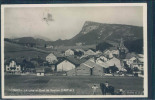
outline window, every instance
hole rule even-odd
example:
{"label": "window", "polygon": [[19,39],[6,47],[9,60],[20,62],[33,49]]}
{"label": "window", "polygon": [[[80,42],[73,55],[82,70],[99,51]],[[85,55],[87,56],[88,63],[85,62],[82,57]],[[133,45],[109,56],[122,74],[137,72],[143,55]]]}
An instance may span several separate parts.
{"label": "window", "polygon": [[10,70],[8,67],[7,70]]}

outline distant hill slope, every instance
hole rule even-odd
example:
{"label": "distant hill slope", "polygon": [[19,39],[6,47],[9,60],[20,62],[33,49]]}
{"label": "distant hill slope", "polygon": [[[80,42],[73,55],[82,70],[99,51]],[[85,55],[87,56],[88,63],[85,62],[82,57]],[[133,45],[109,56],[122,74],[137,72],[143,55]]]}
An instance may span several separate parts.
{"label": "distant hill slope", "polygon": [[25,51],[31,51],[32,49],[31,48],[27,48],[23,46],[13,43],[5,41],[4,44],[4,51],[7,52],[12,52]]}
{"label": "distant hill slope", "polygon": [[108,41],[119,42],[122,37],[124,41],[128,40],[132,40],[141,39],[143,38],[143,27],[133,26],[129,25],[113,24],[98,23],[96,22],[86,21],[83,26],[81,31],[75,36],[71,39],[67,40],[63,41],[65,40],[58,40],[54,42],[53,43],[53,44],[58,45],[75,45],[76,43],[80,43],[88,45],[89,44],[96,44],[104,41]]}
{"label": "distant hill slope", "polygon": [[34,39],[36,38],[30,37],[23,37],[19,38],[11,39],[5,38],[5,42],[6,41],[19,44],[24,44],[22,45],[27,44],[34,44],[40,46],[44,46],[46,44],[50,44],[53,42],[51,41],[46,41],[42,39],[38,38]]}
{"label": "distant hill slope", "polygon": [[18,44],[5,41],[4,44],[4,52],[5,58],[21,58],[19,57],[29,58],[38,57],[39,56],[45,58],[49,53],[50,52],[46,52],[46,51],[34,48],[30,48],[26,47],[23,46]]}

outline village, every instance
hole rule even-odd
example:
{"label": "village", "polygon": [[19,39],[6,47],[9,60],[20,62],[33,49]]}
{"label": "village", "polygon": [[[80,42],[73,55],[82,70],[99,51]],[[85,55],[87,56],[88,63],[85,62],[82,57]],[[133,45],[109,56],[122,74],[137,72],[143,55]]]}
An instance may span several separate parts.
{"label": "village", "polygon": [[121,40],[118,46],[114,46],[107,49],[103,51],[104,52],[91,48],[87,48],[89,49],[85,50],[81,48],[75,49],[68,49],[64,51],[60,52],[56,51],[49,54],[44,59],[38,55],[38,57],[31,58],[27,59],[23,57],[17,58],[19,59],[15,59],[9,58],[11,59],[5,59],[5,74],[8,75],[29,75],[44,76],[48,76],[52,75],[57,76],[124,76],[139,77],[143,77],[143,71],[144,73],[143,66],[143,54],[137,54],[133,52],[129,52],[129,51],[124,45],[123,41]]}

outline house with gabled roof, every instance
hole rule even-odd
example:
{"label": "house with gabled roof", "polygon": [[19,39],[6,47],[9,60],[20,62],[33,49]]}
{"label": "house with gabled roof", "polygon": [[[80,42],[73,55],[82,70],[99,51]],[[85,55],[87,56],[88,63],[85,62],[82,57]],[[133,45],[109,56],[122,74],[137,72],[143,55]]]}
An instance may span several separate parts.
{"label": "house with gabled roof", "polygon": [[8,73],[16,74],[20,74],[22,71],[21,63],[17,62],[15,61],[17,60],[11,59],[6,63],[5,71]]}
{"label": "house with gabled roof", "polygon": [[120,60],[114,57],[113,58],[107,61],[106,64],[108,66],[114,66],[114,65],[120,70],[122,70],[123,66],[122,68]]}
{"label": "house with gabled roof", "polygon": [[68,71],[67,74],[68,75],[70,76],[75,75],[96,75],[99,76],[97,75],[102,76],[103,74],[103,69],[101,65],[97,64],[96,65],[96,61],[95,63],[93,59],[90,59],[84,62],[85,63],[79,64],[81,65],[77,67],[73,70]]}
{"label": "house with gabled roof", "polygon": [[64,58],[62,59],[56,63],[56,71],[59,72],[66,72],[73,69],[77,66],[79,65],[74,62],[66,58]]}
{"label": "house with gabled roof", "polygon": [[85,51],[84,55],[96,55],[96,53],[94,49],[87,49],[89,50]]}
{"label": "house with gabled roof", "polygon": [[70,56],[74,55],[74,50],[73,49],[69,49],[65,51],[65,56]]}
{"label": "house with gabled roof", "polygon": [[57,57],[52,53],[51,53],[46,57],[46,61],[49,63],[54,63],[52,62],[57,61]]}

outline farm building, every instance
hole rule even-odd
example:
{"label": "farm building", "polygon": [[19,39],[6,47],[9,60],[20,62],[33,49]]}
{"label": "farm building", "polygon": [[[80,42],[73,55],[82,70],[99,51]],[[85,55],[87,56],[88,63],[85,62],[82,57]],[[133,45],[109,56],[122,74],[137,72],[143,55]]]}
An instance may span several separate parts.
{"label": "farm building", "polygon": [[6,71],[7,73],[18,74],[22,72],[22,70],[21,65],[13,60],[10,60],[8,64],[6,64]]}
{"label": "farm building", "polygon": [[74,69],[76,66],[76,64],[71,61],[67,59],[64,59],[60,61],[56,64],[56,68],[57,72],[69,71],[70,70]]}
{"label": "farm building", "polygon": [[39,67],[41,68],[36,68],[36,75],[39,76],[44,76],[45,75],[45,71],[44,68]]}
{"label": "farm building", "polygon": [[74,50],[70,49],[69,49],[65,51],[65,56],[70,56],[74,55]]}
{"label": "farm building", "polygon": [[97,75],[102,76],[104,71],[103,72],[103,67],[100,65],[96,63],[96,59],[90,59],[84,63],[86,66],[92,66],[93,68],[91,74],[92,75]]}
{"label": "farm building", "polygon": [[76,75],[92,75],[92,73],[93,67],[91,66],[89,66],[83,63],[84,64],[82,64],[78,67],[77,67],[75,71],[76,71]]}
{"label": "farm building", "polygon": [[52,62],[57,61],[57,57],[52,53],[51,53],[46,57],[46,61],[49,63],[54,63]]}
{"label": "farm building", "polygon": [[89,49],[83,54],[86,55],[96,55],[96,52],[91,49]]}
{"label": "farm building", "polygon": [[107,61],[106,64],[108,66],[114,66],[115,65],[120,71],[122,68],[120,60],[114,57],[113,58]]}
{"label": "farm building", "polygon": [[98,75],[102,76],[103,74],[103,67],[98,64],[97,64],[91,59],[88,60],[80,65],[80,66],[75,68],[75,69],[68,71],[67,74],[68,76],[81,75]]}

